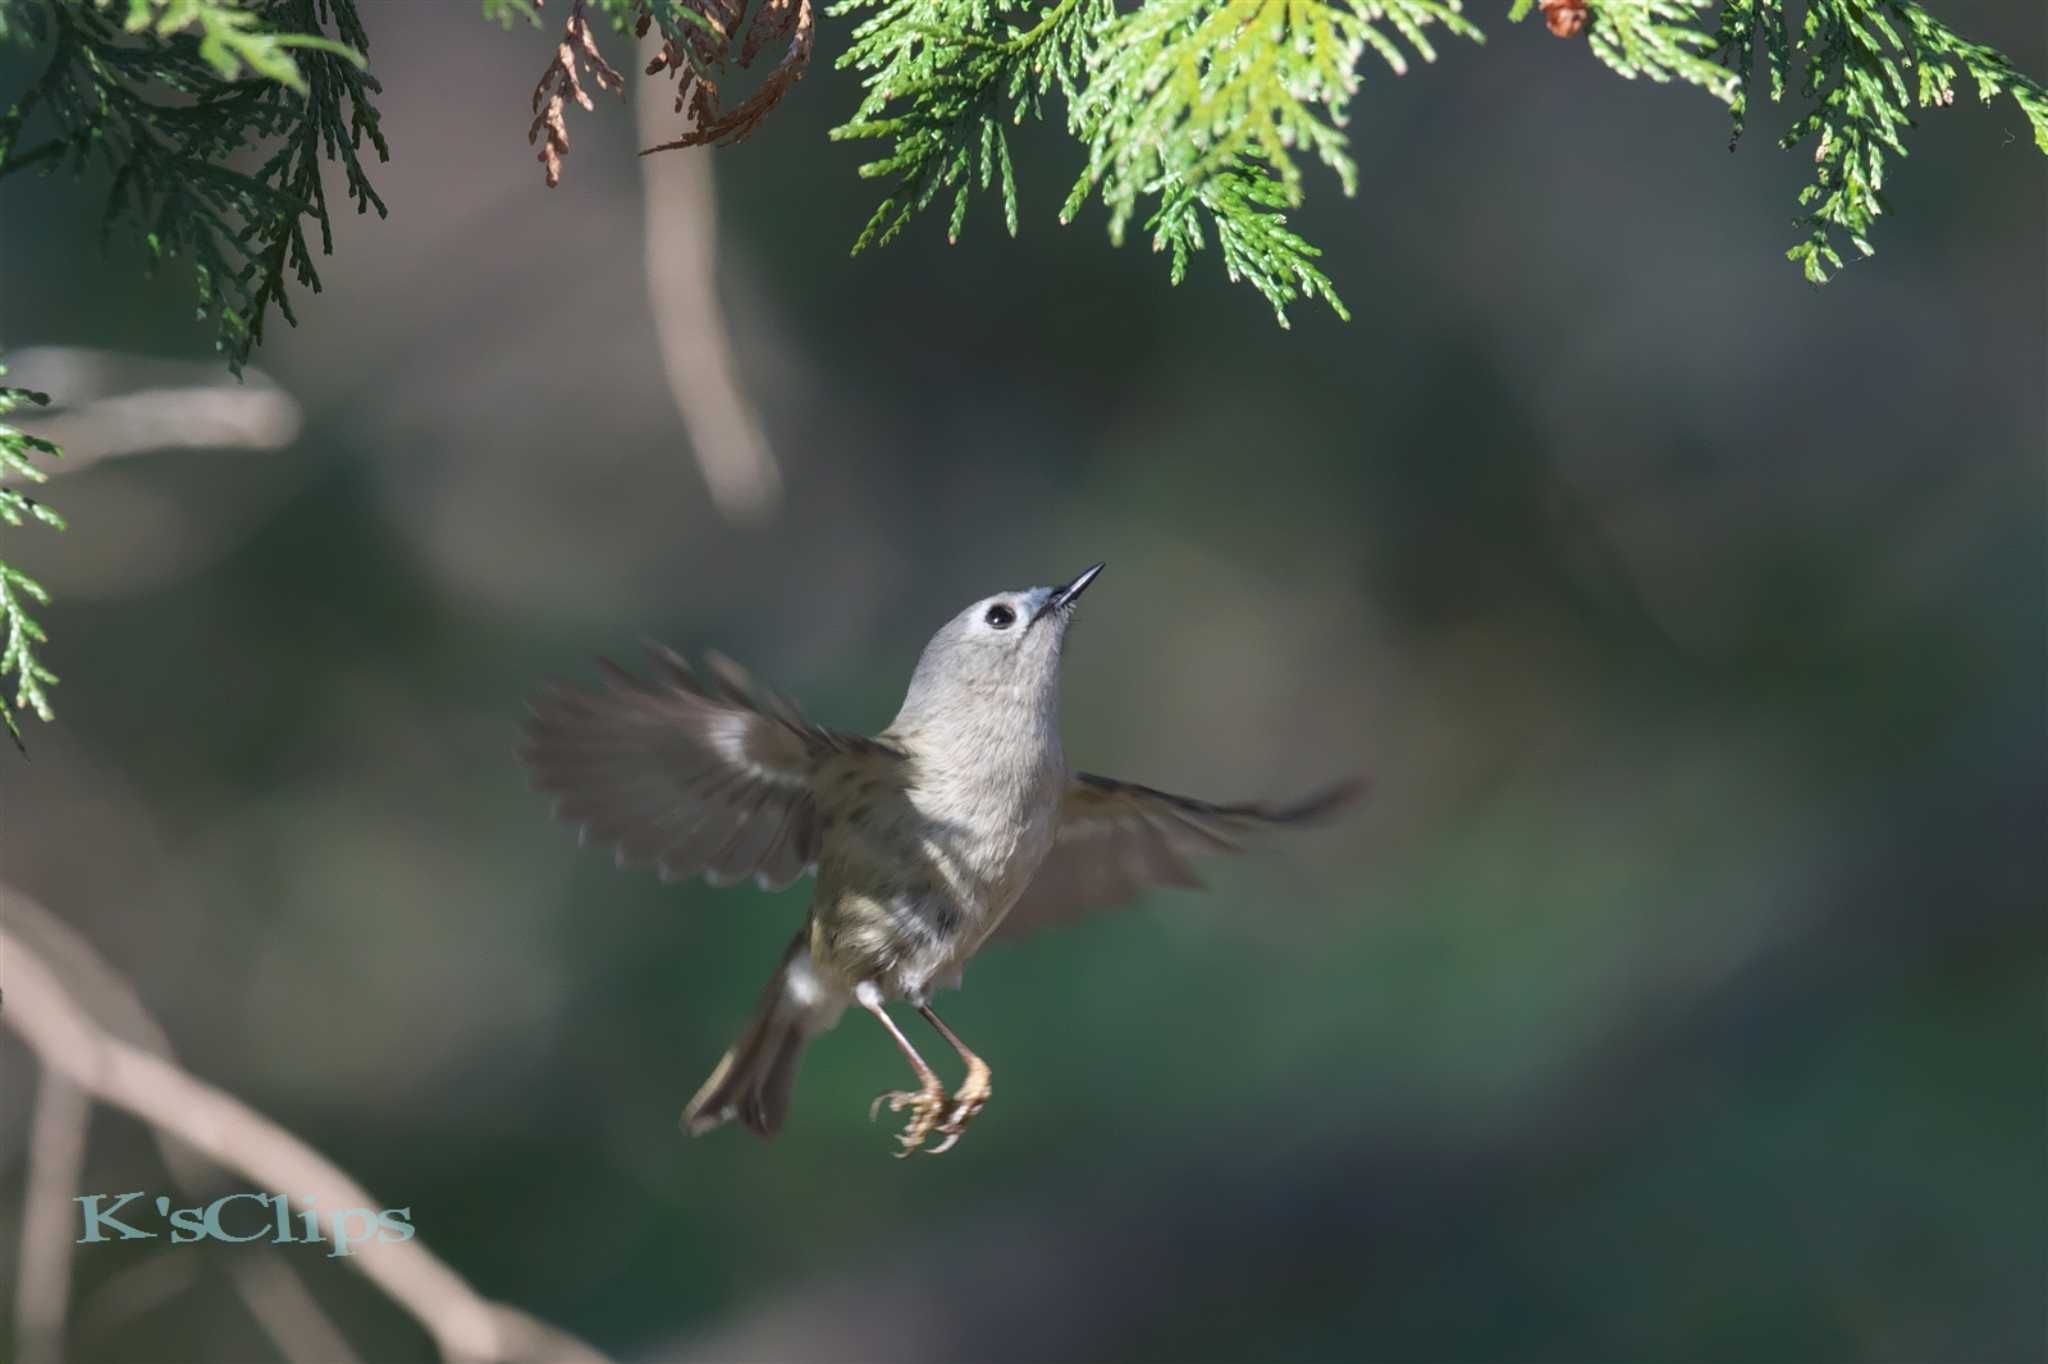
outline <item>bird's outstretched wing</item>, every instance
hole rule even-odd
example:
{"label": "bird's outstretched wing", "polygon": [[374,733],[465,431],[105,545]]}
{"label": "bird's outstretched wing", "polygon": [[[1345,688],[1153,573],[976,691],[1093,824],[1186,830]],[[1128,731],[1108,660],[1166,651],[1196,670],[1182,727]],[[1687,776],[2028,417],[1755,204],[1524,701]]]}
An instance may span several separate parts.
{"label": "bird's outstretched wing", "polygon": [[1268,828],[1314,822],[1347,805],[1363,792],[1364,782],[1349,780],[1284,807],[1257,803],[1217,805],[1087,773],[1075,773],[1064,797],[1055,845],[1016,904],[1002,920],[994,935],[998,939],[1014,938],[1127,903],[1156,886],[1201,887],[1192,864],[1205,856],[1243,851],[1244,840]]}
{"label": "bird's outstretched wing", "polygon": [[560,683],[532,701],[522,757],[537,789],[555,796],[557,817],[580,827],[583,841],[613,847],[619,865],[655,863],[665,881],[703,874],[715,885],[752,877],[765,888],[780,889],[814,866],[821,833],[812,781],[821,764],[838,754],[873,749],[879,758],[893,752],[875,741],[836,733],[810,724],[791,701],[758,688],[735,663],[713,654],[702,677],[672,651],[649,645],[655,678],[645,682],[607,660],[599,660],[606,682],[600,689]]}

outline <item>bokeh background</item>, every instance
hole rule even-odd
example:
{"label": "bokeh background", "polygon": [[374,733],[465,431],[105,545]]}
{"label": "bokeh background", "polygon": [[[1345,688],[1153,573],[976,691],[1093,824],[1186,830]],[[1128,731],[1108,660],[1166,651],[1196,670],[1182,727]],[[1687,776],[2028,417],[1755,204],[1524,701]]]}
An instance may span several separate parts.
{"label": "bokeh background", "polygon": [[[1056,132],[1021,138],[1022,236],[980,202],[955,248],[936,219],[849,263],[875,192],[826,132],[856,100],[828,20],[813,73],[749,144],[716,154],[716,289],[741,397],[780,467],[780,504],[734,517],[710,499],[657,336],[677,284],[651,275],[631,101],[574,117],[566,183],[548,192],[523,136],[552,35],[486,26],[468,5],[365,4],[393,161],[375,174],[392,216],[342,221],[325,288],[257,357],[302,422],[288,447],[111,459],[50,485],[70,532],[7,531],[7,556],[46,582],[60,719],[0,758],[2,880],[49,908],[130,981],[191,1070],[275,1117],[358,1177],[471,1282],[623,1360],[2006,1360],[2044,1352],[2043,946],[2044,164],[2010,103],[1934,113],[1892,175],[1878,256],[1813,291],[1782,258],[1807,160],[1772,148],[1777,109],[1731,157],[1723,112],[1702,94],[1622,82],[1530,24],[1398,80],[1374,78],[1354,108],[1359,197],[1318,179],[1301,218],[1357,319],[1297,307],[1291,332],[1207,260],[1176,290],[1141,242],[1113,251],[1096,215],[1054,225],[1075,157]],[[675,1115],[734,1033],[803,907],[803,893],[661,885],[577,850],[513,761],[524,695],[646,637],[734,654],[835,727],[880,727],[930,629],[976,595],[1106,561],[1066,670],[1066,747],[1086,767],[1215,798],[1279,795],[1358,769],[1376,789],[1353,818],[1215,872],[1214,886],[984,955],[945,1014],[997,1067],[995,1101],[944,1159],[897,1162],[865,1102],[901,1078],[890,1042],[857,1016],[813,1048],[783,1137],[682,1139]],[[93,187],[11,178],[0,191],[0,342],[86,346],[213,366],[181,275],[143,282],[129,247],[98,251]],[[79,1360],[277,1358],[233,1289],[234,1246],[80,1246],[69,1334]],[[426,1334],[343,1266],[311,1253],[288,1258],[363,1360],[431,1358]],[[93,1123],[85,1190],[169,1187],[144,1128],[104,1111]],[[0,1217],[16,1225],[35,1069],[12,1038],[1,1044]],[[1943,15],[2038,74],[2048,54],[2029,6],[1952,0]]]}

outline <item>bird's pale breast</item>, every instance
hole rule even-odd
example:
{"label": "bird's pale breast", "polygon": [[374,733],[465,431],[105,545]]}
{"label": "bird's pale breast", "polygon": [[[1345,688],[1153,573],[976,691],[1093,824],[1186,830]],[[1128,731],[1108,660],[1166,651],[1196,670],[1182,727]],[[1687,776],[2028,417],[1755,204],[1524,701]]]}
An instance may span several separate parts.
{"label": "bird's pale breast", "polygon": [[896,780],[856,772],[820,774],[821,812],[825,822],[813,911],[812,960],[850,987],[871,979],[893,995],[922,1001],[934,987],[955,981],[961,967],[1021,893],[1052,844],[1064,772],[919,772],[913,769]]}

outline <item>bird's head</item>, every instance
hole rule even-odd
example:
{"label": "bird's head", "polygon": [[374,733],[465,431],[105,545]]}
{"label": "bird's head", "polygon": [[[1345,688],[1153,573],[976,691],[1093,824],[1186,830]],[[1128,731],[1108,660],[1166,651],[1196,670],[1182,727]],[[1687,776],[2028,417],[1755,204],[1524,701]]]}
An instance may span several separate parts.
{"label": "bird's head", "polygon": [[1080,597],[1105,565],[1097,563],[1063,586],[1026,588],[999,593],[971,604],[944,625],[926,646],[912,679],[898,724],[937,720],[956,708],[993,704],[1016,705],[1049,712],[1056,703],[1059,667],[1065,638]]}

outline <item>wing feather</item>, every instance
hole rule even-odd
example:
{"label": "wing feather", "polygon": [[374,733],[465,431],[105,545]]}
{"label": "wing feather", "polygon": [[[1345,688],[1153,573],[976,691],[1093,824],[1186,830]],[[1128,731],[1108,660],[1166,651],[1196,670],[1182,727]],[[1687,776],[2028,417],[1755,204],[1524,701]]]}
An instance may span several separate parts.
{"label": "wing feather", "polygon": [[1247,840],[1269,829],[1317,822],[1349,804],[1365,790],[1362,781],[1344,781],[1287,806],[1252,803],[1220,805],[1087,773],[1075,773],[1064,798],[1054,846],[1024,892],[995,931],[998,938],[1013,938],[1128,903],[1157,886],[1199,888],[1202,884],[1193,864],[1203,857],[1244,851]]}
{"label": "wing feather", "polygon": [[557,816],[574,825],[587,844],[610,847],[620,865],[654,864],[665,881],[699,876],[720,885],[751,877],[772,890],[788,885],[816,862],[821,830],[812,788],[816,772],[828,758],[850,752],[874,761],[899,761],[902,754],[882,743],[833,732],[811,724],[792,700],[758,686],[739,665],[720,655],[708,655],[701,674],[673,650],[649,643],[652,680],[644,680],[609,659],[598,660],[601,686],[557,685],[532,700],[522,756],[536,788],[554,797]]}

